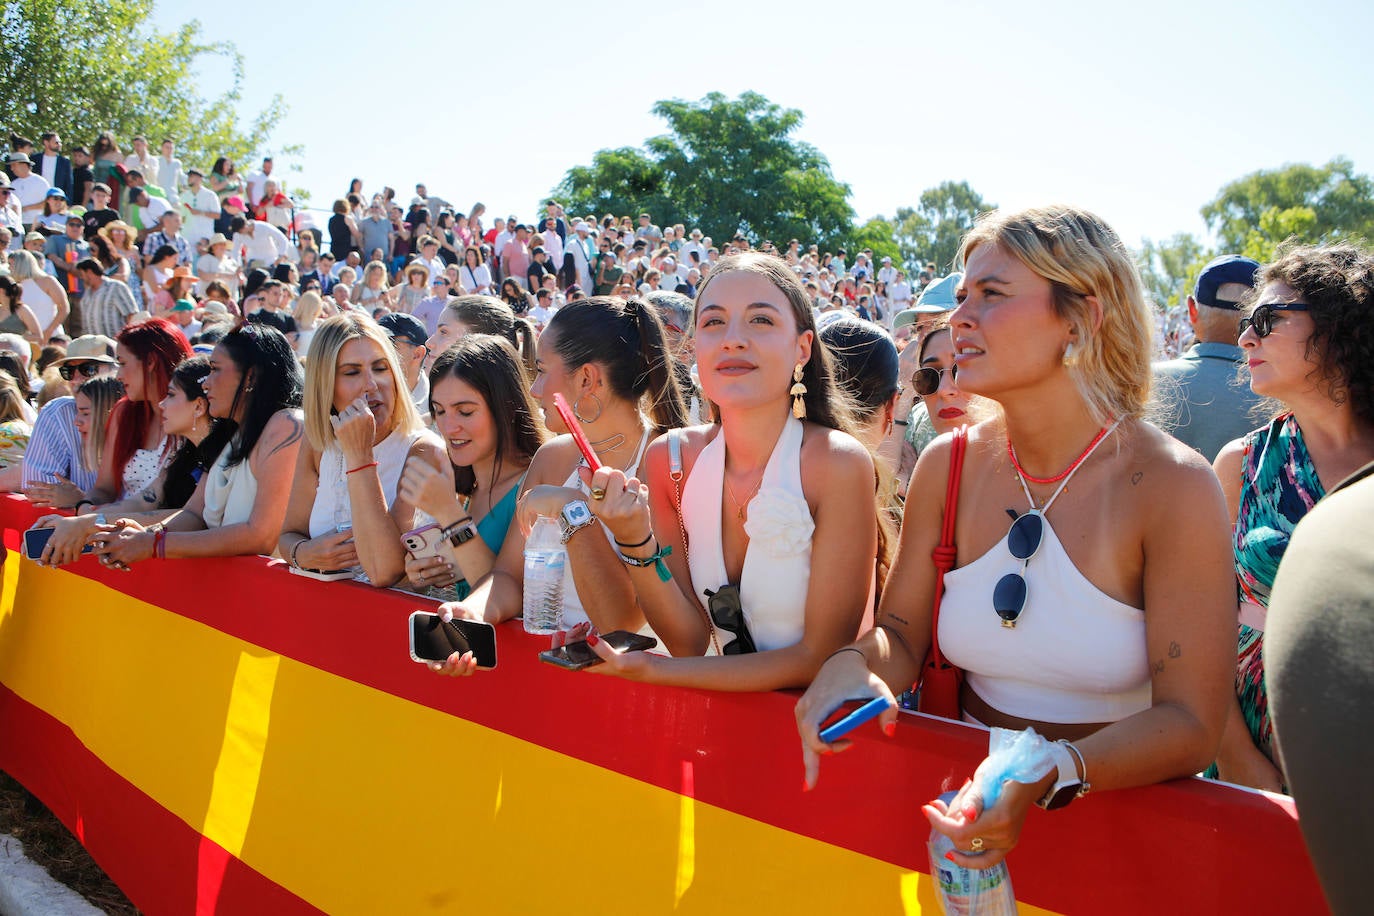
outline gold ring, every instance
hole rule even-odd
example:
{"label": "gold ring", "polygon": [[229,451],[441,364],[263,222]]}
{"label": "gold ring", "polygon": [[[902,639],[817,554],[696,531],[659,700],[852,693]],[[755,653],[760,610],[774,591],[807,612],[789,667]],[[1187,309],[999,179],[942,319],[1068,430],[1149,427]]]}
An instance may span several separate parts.
{"label": "gold ring", "polygon": [[592,499],[600,501],[605,499],[606,494],[606,489],[599,487],[593,487],[590,492]]}
{"label": "gold ring", "polygon": [[983,838],[979,837],[973,837],[970,843],[971,849],[976,852],[980,852],[984,850],[985,844]]}

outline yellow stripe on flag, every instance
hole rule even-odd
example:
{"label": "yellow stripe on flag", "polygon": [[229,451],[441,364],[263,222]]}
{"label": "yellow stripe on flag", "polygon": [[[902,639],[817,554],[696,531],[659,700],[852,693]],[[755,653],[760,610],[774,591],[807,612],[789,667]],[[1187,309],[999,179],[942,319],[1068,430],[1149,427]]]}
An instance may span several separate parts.
{"label": "yellow stripe on flag", "polygon": [[[38,567],[9,555],[3,595],[11,597],[15,573],[25,577],[21,603],[0,608],[0,679],[19,695],[71,727],[87,746],[128,781],[259,872],[329,913],[736,913],[787,912],[938,913],[929,877],[689,798],[657,787],[276,655],[83,578]],[[549,708],[527,710],[530,716],[567,716],[552,697]],[[911,812],[912,830],[922,830],[918,812]],[[1031,916],[1048,912],[1022,905]]]}

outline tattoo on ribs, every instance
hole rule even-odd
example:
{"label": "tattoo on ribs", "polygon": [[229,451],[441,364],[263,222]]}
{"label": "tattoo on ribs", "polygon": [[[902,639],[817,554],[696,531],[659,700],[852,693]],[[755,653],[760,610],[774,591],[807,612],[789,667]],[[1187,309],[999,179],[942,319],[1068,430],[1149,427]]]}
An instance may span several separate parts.
{"label": "tattoo on ribs", "polygon": [[888,611],[884,616],[905,626],[909,626],[909,622],[906,620]]}

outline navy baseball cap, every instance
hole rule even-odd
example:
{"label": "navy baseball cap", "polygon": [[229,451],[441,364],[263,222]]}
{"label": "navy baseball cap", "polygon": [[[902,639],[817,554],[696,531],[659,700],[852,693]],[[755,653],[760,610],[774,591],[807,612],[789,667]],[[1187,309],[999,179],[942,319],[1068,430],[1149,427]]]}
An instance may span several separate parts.
{"label": "navy baseball cap", "polygon": [[1202,305],[1220,308],[1239,309],[1241,305],[1240,301],[1222,300],[1217,298],[1217,291],[1223,285],[1230,283],[1239,284],[1253,288],[1256,275],[1260,268],[1259,262],[1239,255],[1223,255],[1213,260],[1206,265],[1197,279],[1193,295],[1196,302]]}
{"label": "navy baseball cap", "polygon": [[420,320],[409,314],[404,313],[392,312],[379,319],[378,323],[393,339],[400,338],[405,340],[415,346],[424,346],[428,338],[426,327]]}

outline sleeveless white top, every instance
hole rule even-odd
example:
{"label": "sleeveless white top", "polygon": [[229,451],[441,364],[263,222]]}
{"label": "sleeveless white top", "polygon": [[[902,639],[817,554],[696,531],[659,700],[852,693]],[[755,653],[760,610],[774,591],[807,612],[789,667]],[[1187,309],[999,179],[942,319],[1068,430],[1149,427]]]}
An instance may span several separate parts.
{"label": "sleeveless white top", "polygon": [[[568,561],[565,565],[563,592],[563,624],[565,628],[570,628],[580,623],[590,622],[581,598],[578,593],[573,578],[572,563]],[[642,435],[631,464],[624,471],[627,477],[636,476],[651,434],[647,429]],[[564,485],[589,495],[589,490],[583,482],[577,469],[585,465],[585,459],[578,464]],[[602,530],[608,540],[614,545],[614,538],[610,531],[602,523]],[[651,631],[646,627],[639,632],[652,636]]]}
{"label": "sleeveless white top", "polygon": [[228,458],[232,445],[226,445],[216,460],[206,472],[209,476],[204,495],[204,509],[202,517],[208,529],[247,522],[251,514],[256,497],[258,484],[247,456],[232,468],[228,467]]}
{"label": "sleeveless white top", "polygon": [[[29,307],[36,317],[40,331],[44,331],[57,315],[57,303],[32,279],[27,279],[22,282],[22,303]],[[59,328],[58,333],[63,333]]]}
{"label": "sleeveless white top", "polygon": [[[940,647],[951,663],[964,670],[969,687],[992,708],[1019,718],[1063,724],[1113,722],[1151,707],[1152,699],[1144,611],[1119,601],[1101,591],[1076,568],[1045,516],[1042,544],[1027,566],[1011,554],[1006,537],[979,558],[946,574],[939,626]],[[1003,627],[991,601],[995,584],[1006,574],[1015,572],[1025,576],[1028,598],[1014,628]],[[1046,513],[1072,477],[1072,472],[1041,510]],[[1022,481],[1028,502],[1035,504]]]}
{"label": "sleeveless white top", "polygon": [[156,481],[159,475],[175,456],[177,439],[171,436],[164,436],[163,440],[153,449],[136,449],[122,470],[122,499],[127,499],[139,493]]}
{"label": "sleeveless white top", "polygon": [[[351,505],[349,500],[344,456],[338,442],[329,445],[321,455],[317,493],[311,512],[309,534],[311,538],[338,530],[342,526],[351,526]],[[423,428],[406,435],[398,428],[373,448],[373,458],[379,463],[376,468],[388,510],[394,501],[405,462],[414,443],[421,438],[433,441],[437,448],[440,444],[437,434]]]}
{"label": "sleeveless white top", "polygon": [[[758,491],[746,505],[745,530],[749,537],[740,583],[740,596],[748,629],[759,652],[797,644],[803,636],[805,604],[809,587],[811,546],[814,523],[801,485],[800,452],[804,428],[801,421],[789,415],[765,468]],[[722,544],[722,510],[725,452],[724,434],[718,434],[702,450],[683,489],[681,511],[689,543],[688,560],[693,588],[703,609],[708,605],[705,590],[715,591],[728,582]],[[731,635],[718,630],[724,648]]]}

